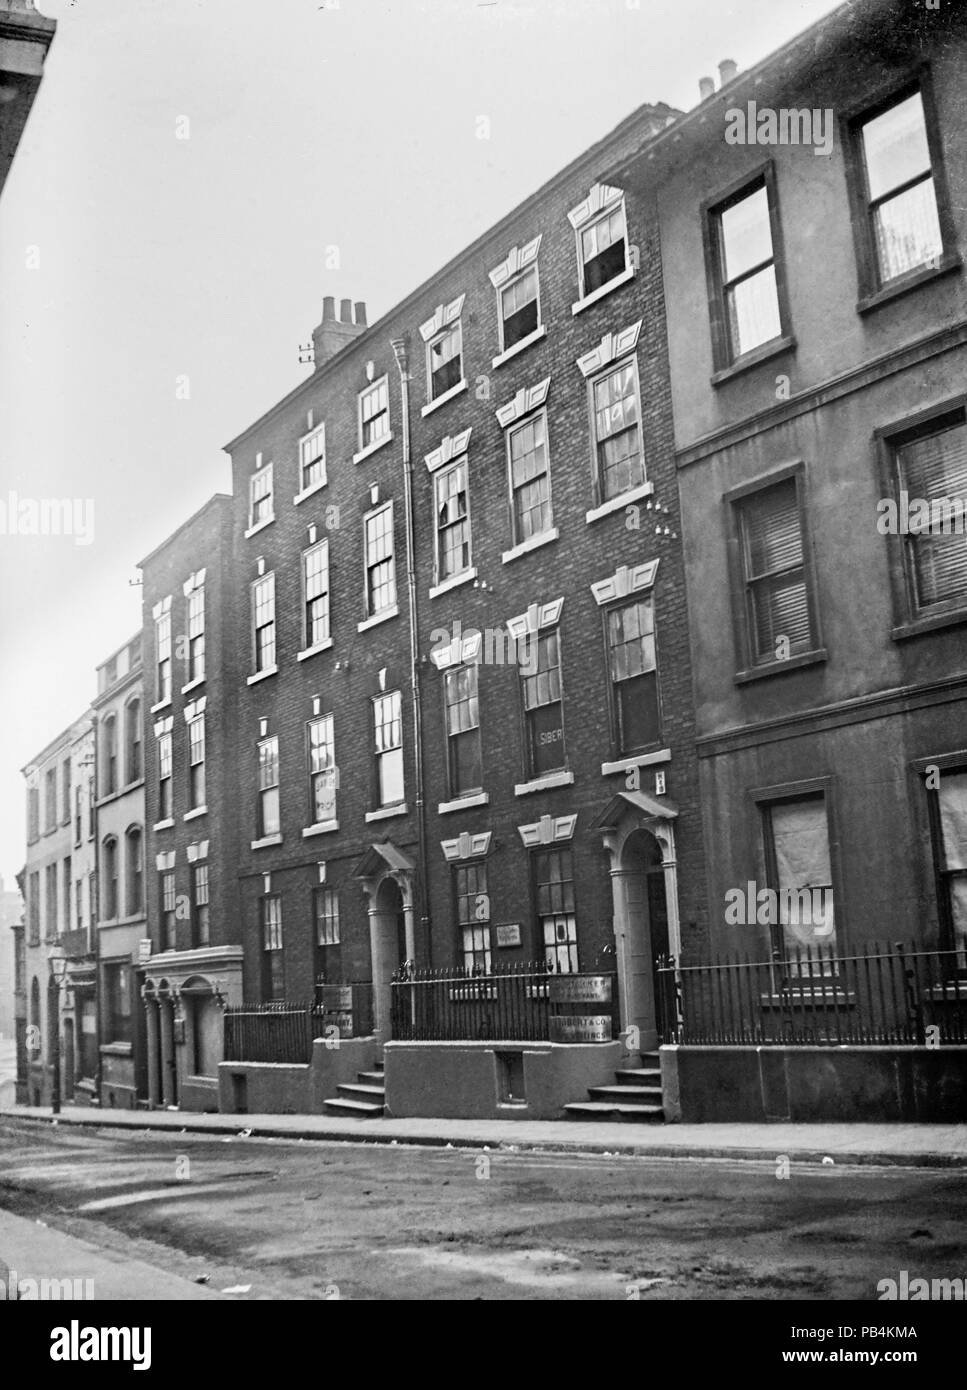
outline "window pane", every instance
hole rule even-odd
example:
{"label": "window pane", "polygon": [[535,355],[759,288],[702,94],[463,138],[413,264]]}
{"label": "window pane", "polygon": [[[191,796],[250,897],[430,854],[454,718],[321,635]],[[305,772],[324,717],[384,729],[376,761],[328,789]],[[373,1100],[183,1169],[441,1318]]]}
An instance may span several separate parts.
{"label": "window pane", "polygon": [[967,503],[967,426],[958,424],[900,447],[897,456],[900,485],[909,495],[911,508],[915,499],[931,503],[931,530],[907,537],[908,552],[912,558],[916,602],[919,608],[967,600],[967,536],[963,528],[963,511],[956,503]]}
{"label": "window pane", "polygon": [[930,163],[921,94],[917,92],[865,124],[862,129],[862,136],[870,199],[875,200],[930,169]]}
{"label": "window pane", "polygon": [[764,269],[727,290],[726,298],[732,356],[739,356],[781,335],[781,328],[775,267],[771,264]]}
{"label": "window pane", "polygon": [[[772,839],[777,875],[776,889],[789,891],[790,897],[780,896],[780,918],[786,943],[794,946],[831,948],[835,946],[835,927],[826,808],[823,796],[798,801],[773,804],[770,812]],[[790,896],[804,889],[823,891],[810,893],[808,909],[801,898]],[[793,901],[804,906],[794,908]]]}
{"label": "window pane", "polygon": [[946,870],[967,870],[967,772],[945,773],[941,775],[940,784],[937,794],[939,803],[943,849],[943,865]]}
{"label": "window pane", "polygon": [[742,505],[743,523],[746,544],[747,574],[749,578],[784,570],[801,564],[803,559],[800,516],[795,481],[791,479],[755,495]]}
{"label": "window pane", "polygon": [[942,253],[943,247],[933,180],[928,178],[895,197],[880,204],[874,213],[874,232],[881,280],[887,281],[938,258]]}
{"label": "window pane", "polygon": [[772,259],[773,249],[767,192],[764,186],[720,213],[720,219],[724,280],[729,283],[754,267]]}

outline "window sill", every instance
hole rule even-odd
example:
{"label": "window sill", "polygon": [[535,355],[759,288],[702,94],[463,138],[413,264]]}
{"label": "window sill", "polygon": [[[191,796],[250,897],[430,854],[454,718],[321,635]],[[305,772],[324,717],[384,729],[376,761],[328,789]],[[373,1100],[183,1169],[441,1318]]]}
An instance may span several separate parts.
{"label": "window sill", "polygon": [[528,347],[547,336],[547,327],[542,324],[531,333],[492,359],[492,368],[496,369],[522,352]]}
{"label": "window sill", "polygon": [[404,815],[408,813],[408,808],[407,803],[403,802],[398,804],[380,809],[376,811],[365,813],[365,823],[369,823]]}
{"label": "window sill", "polygon": [[128,1057],[132,1055],[132,1043],[118,1041],[105,1043],[100,1045],[99,1049],[100,1055],[111,1055]]}
{"label": "window sill", "polygon": [[572,304],[571,309],[572,315],[576,315],[593,305],[634,278],[636,274],[635,266],[627,266],[625,270],[604,285]]}
{"label": "window sill", "polygon": [[478,792],[444,802],[438,804],[437,811],[440,815],[489,804],[489,794],[482,792]]}
{"label": "window sill", "polygon": [[369,618],[357,623],[357,632],[361,633],[395,617],[398,616],[399,611],[397,603],[391,607]]}
{"label": "window sill", "polygon": [[175,823],[173,818],[168,818],[154,824],[152,828],[156,831],[173,827]]}
{"label": "window sill", "polygon": [[243,534],[243,538],[248,539],[275,522],[274,514],[249,527]]}
{"label": "window sill", "polygon": [[293,496],[293,505],[298,506],[308,499],[313,496],[328,485],[328,478],[323,478],[322,480],[313,484]]}
{"label": "window sill", "polygon": [[967,606],[958,609],[913,619],[894,627],[891,632],[891,639],[897,642],[907,640],[921,635],[967,623]]}
{"label": "window sill", "polygon": [[326,822],[316,823],[307,827],[302,830],[303,839],[318,835],[338,831],[340,827],[338,819]]}
{"label": "window sill", "polygon": [[548,531],[534,536],[504,552],[501,557],[502,563],[506,564],[545,545],[557,540],[559,536],[559,531],[557,527],[553,527]]}
{"label": "window sill", "polygon": [[297,660],[301,662],[317,654],[332,648],[333,644],[332,638],[328,638],[323,641],[301,651],[297,655]]}
{"label": "window sill", "polygon": [[468,382],[464,378],[454,386],[421,408],[421,416],[424,418],[456,397],[467,389]]}
{"label": "window sill", "polygon": [[149,714],[154,714],[159,712],[162,710],[170,707],[172,703],[171,697],[169,696],[149,707]]}
{"label": "window sill", "polygon": [[735,685],[748,683],[812,665],[824,663],[829,658],[825,647],[811,652],[801,654],[783,661],[773,661],[758,667],[737,672],[734,678]]}
{"label": "window sill", "polygon": [[394,436],[391,430],[388,433],[361,449],[352,456],[352,460],[354,464],[358,464],[366,459],[393,440]]}
{"label": "window sill", "polygon": [[857,313],[864,315],[875,309],[954,271],[960,270],[962,265],[961,256],[955,252],[947,252],[940,260],[938,266],[928,266],[910,273],[906,276],[860,299],[857,303]]}
{"label": "window sill", "polygon": [[182,687],[180,692],[184,695],[187,694],[205,683],[206,676],[202,675],[195,678]]}
{"label": "window sill", "polygon": [[717,387],[746,372],[784,353],[795,350],[797,346],[797,340],[794,335],[787,335],[771,341],[745,354],[730,365],[712,374],[710,381],[712,386]]}
{"label": "window sill", "polygon": [[627,506],[642,498],[653,495],[655,489],[653,482],[648,481],[617,497],[613,498],[590,510],[586,514],[586,522],[589,524],[603,517],[624,509]]}
{"label": "window sill", "polygon": [[187,822],[207,814],[208,810],[207,805],[206,805],[192,809],[183,816],[183,821]]}
{"label": "window sill", "polygon": [[635,768],[667,763],[671,762],[672,757],[670,749],[662,749],[654,752],[637,755],[611,762],[601,764],[601,773],[605,776],[629,771]]}
{"label": "window sill", "polygon": [[561,771],[527,782],[515,785],[514,790],[515,797],[574,784],[574,774],[570,771]]}
{"label": "window sill", "polygon": [[278,670],[277,664],[275,664],[246,678],[246,683],[250,686],[277,674]]}
{"label": "window sill", "polygon": [[428,597],[432,599],[476,579],[478,573],[475,566],[457,575],[452,576],[431,587],[428,592]]}
{"label": "window sill", "polygon": [[278,845],[283,842],[283,838],[281,834],[272,834],[250,842],[250,849],[255,850],[267,847]]}

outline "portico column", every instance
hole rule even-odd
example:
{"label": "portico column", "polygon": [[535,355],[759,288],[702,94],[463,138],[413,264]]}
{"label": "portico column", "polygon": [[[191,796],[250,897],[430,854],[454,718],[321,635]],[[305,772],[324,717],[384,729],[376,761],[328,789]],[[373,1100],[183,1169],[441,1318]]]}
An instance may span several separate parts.
{"label": "portico column", "polygon": [[159,1087],[159,1014],[157,1002],[152,999],[145,999],[148,1088],[148,1099],[151,1107],[156,1108],[160,1102]]}
{"label": "portico column", "polygon": [[172,1081],[172,1072],[174,1061],[173,1018],[172,1003],[166,999],[159,1002],[160,1014],[160,1040],[162,1101],[165,1106],[174,1104],[174,1095]]}

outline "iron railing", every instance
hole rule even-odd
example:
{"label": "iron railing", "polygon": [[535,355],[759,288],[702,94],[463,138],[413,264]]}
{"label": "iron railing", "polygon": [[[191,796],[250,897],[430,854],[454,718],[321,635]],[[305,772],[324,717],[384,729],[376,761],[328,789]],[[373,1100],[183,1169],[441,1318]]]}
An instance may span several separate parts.
{"label": "iron railing", "polygon": [[373,1032],[372,987],[370,983],[354,983],[347,985],[317,985],[316,998],[310,1002],[272,1001],[227,1006],[224,1011],[224,1060],[234,1062],[265,1062],[307,1064],[311,1061],[314,1041],[318,1038],[365,1037]]}
{"label": "iron railing", "polygon": [[391,1026],[393,1039],[405,1041],[608,1041],[617,1035],[618,1017],[614,974],[608,972],[556,974],[545,961],[507,963],[482,973],[459,967],[416,970],[408,966],[395,973],[391,988]]}
{"label": "iron railing", "polygon": [[684,1044],[800,1046],[866,1044],[967,1044],[967,975],[962,952],[918,949],[914,944],[871,943],[853,955],[837,954],[809,947],[776,954],[771,961],[724,960],[685,966],[669,958],[659,959],[657,973],[660,1026],[663,1042]]}

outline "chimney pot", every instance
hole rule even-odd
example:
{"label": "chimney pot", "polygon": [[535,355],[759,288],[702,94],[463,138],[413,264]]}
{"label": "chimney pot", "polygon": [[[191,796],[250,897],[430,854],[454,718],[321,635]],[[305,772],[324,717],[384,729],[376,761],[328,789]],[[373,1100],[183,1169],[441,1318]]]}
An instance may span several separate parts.
{"label": "chimney pot", "polygon": [[344,323],[352,323],[352,301],[347,298],[340,300],[340,320]]}
{"label": "chimney pot", "polygon": [[704,101],[714,94],[715,88],[714,78],[708,76],[704,76],[699,79],[700,100]]}
{"label": "chimney pot", "polygon": [[363,301],[357,301],[355,304],[355,321],[356,325],[365,327],[367,324],[367,318],[366,303]]}
{"label": "chimney pot", "polygon": [[323,302],[323,321],[334,321],[336,317],[335,310],[335,300],[334,296],[325,296]]}
{"label": "chimney pot", "polygon": [[734,79],[737,73],[738,69],[737,63],[731,59],[726,59],[719,63],[720,85],[725,86]]}

